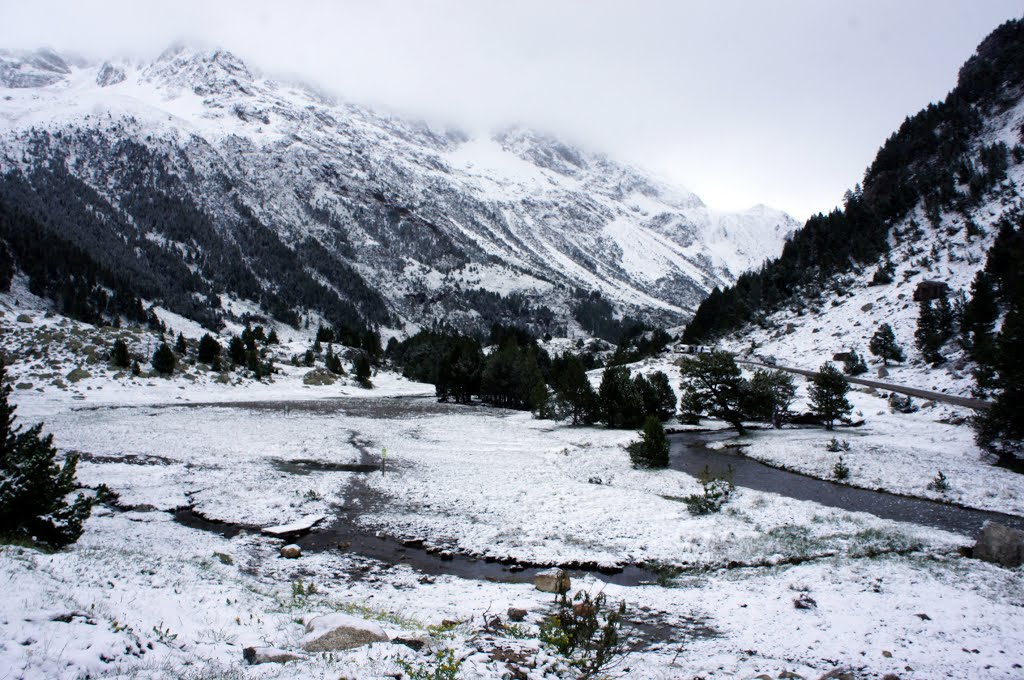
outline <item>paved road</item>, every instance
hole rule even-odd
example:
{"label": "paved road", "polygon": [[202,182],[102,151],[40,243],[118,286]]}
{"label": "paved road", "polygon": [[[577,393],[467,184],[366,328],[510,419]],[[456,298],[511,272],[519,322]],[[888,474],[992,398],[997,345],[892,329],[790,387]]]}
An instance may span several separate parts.
{"label": "paved road", "polygon": [[[899,393],[924,399],[947,403],[977,410],[988,410],[991,406],[991,402],[983,400],[956,396],[912,387],[908,387],[850,376],[843,376],[847,382]],[[772,369],[776,369],[811,377],[817,375],[817,371],[796,368],[784,366],[774,366],[762,363],[743,360],[737,360],[737,363]]]}

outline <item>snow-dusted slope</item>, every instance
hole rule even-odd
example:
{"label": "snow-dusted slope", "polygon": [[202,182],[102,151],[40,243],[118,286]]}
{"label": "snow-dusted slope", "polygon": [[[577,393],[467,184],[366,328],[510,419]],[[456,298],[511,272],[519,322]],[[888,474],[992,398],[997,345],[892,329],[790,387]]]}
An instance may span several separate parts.
{"label": "snow-dusted slope", "polygon": [[[941,352],[945,362],[935,368],[927,363],[914,344],[919,308],[913,294],[922,281],[939,281],[947,284],[954,305],[961,295],[968,296],[976,273],[985,267],[986,257],[1004,218],[1016,223],[1024,217],[1024,163],[1010,161],[1006,178],[989,192],[981,203],[965,212],[951,208],[942,209],[938,223],[932,223],[922,202],[902,220],[892,226],[889,233],[890,259],[894,266],[893,282],[879,285],[871,283],[877,267],[865,267],[833,278],[822,294],[772,314],[759,325],[751,325],[727,339],[725,345],[750,357],[773,358],[783,365],[813,369],[839,352],[856,351],[866,359],[874,374],[886,376],[890,382],[970,397],[974,383],[971,372],[975,366],[955,338],[946,343]],[[1024,127],[1024,98],[997,116],[987,118],[970,145],[975,155],[985,145],[1001,142],[1012,148],[1020,142],[1020,132]],[[897,341],[907,354],[907,362],[887,365],[869,353],[869,340],[883,322],[892,325]]]}
{"label": "snow-dusted slope", "polygon": [[[442,318],[469,325],[479,318],[480,297],[467,294],[475,289],[524,295],[534,306],[547,305],[561,322],[574,289],[597,290],[627,311],[674,321],[686,318],[707,291],[777,253],[797,222],[783,213],[761,206],[740,214],[713,213],[693,193],[664,184],[636,170],[529,130],[514,128],[477,138],[329,100],[311,90],[258,77],[231,53],[176,46],[150,64],[110,63],[77,66],[50,52],[0,53],[0,171],[31,176],[32,169],[59,164],[133,222],[142,223],[125,196],[143,186],[189,201],[210,217],[221,238],[238,244],[248,263],[262,255],[236,233],[252,215],[291,248],[310,237],[382,293],[395,318],[421,323]],[[144,237],[175,245],[204,278],[201,240],[148,227]],[[310,274],[344,299],[349,293],[332,281],[325,264],[309,263]],[[265,289],[276,284],[257,273]]]}

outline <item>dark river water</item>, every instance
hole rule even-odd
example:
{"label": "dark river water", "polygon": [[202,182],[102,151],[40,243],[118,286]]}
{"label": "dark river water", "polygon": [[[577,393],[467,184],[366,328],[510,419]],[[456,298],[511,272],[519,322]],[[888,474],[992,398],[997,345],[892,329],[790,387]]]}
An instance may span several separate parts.
{"label": "dark river water", "polygon": [[881,518],[929,526],[976,537],[985,521],[990,520],[1012,527],[1024,529],[1024,518],[999,513],[963,508],[924,499],[911,498],[878,491],[857,488],[771,467],[745,456],[737,448],[707,449],[705,443],[726,440],[735,436],[734,430],[714,432],[686,432],[669,435],[670,447],[670,467],[698,477],[705,466],[718,473],[732,467],[734,484],[739,487],[776,493],[785,496],[851,511],[866,512]]}

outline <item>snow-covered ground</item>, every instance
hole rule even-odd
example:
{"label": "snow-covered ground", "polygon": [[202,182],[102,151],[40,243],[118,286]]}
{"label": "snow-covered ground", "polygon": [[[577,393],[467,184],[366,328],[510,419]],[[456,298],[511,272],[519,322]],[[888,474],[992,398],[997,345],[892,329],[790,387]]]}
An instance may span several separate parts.
{"label": "snow-covered ground", "polygon": [[[396,658],[421,666],[435,658],[401,645],[380,643],[345,653],[307,655],[286,665],[245,666],[241,649],[257,645],[297,650],[305,621],[317,614],[340,610],[379,622],[390,636],[424,636],[434,648],[449,647],[463,660],[463,677],[500,677],[509,670],[495,647],[520,650],[533,665],[526,677],[565,677],[570,670],[532,637],[552,598],[527,584],[421,574],[405,564],[377,564],[347,549],[308,553],[294,561],[277,556],[283,541],[251,530],[230,538],[175,522],[173,510],[188,506],[206,518],[258,528],[286,524],[316,514],[334,515],[361,495],[376,498],[357,519],[365,529],[476,555],[533,562],[656,563],[668,583],[621,587],[586,576],[573,584],[626,602],[629,615],[656,631],[616,669],[630,678],[744,677],[788,671],[814,679],[837,667],[853,667],[866,676],[1019,678],[1024,660],[1024,573],[958,557],[956,549],[971,538],[741,488],[720,514],[695,518],[678,499],[699,489],[695,480],[679,471],[634,471],[623,447],[636,433],[572,427],[500,409],[435,404],[431,389],[382,371],[370,391],[345,382],[310,388],[301,381],[306,370],[285,366],[272,383],[234,380],[224,383],[194,367],[172,379],[119,377],[102,362],[82,359],[111,334],[32,310],[7,308],[0,320],[12,383],[26,385],[13,393],[22,422],[44,421],[61,451],[80,451],[79,480],[90,487],[105,482],[128,510],[99,507],[78,544],[52,556],[17,546],[0,547],[0,677],[384,677],[397,672]],[[957,465],[943,465],[958,501],[984,507],[988,466],[970,458],[967,429],[933,422],[943,407],[907,416],[875,413],[879,398],[859,393],[854,400],[869,424],[847,437],[853,479],[878,477],[888,489],[927,481],[944,446],[957,451]],[[749,453],[787,463],[819,450],[825,433],[792,430],[752,434]],[[484,613],[503,615],[508,606],[530,611],[523,628],[504,636],[482,631]],[[1022,489],[1006,478],[991,506],[1014,512]],[[366,474],[330,468],[330,464],[376,462],[386,448],[387,472]],[[673,385],[679,381],[668,357],[645,363],[643,370],[668,369]],[[92,375],[73,382],[65,376],[80,363]],[[810,610],[793,606],[802,593],[817,602]],[[288,464],[313,461],[304,475]],[[831,466],[831,460],[807,458],[806,465]],[[725,569],[729,561],[761,566]],[[463,622],[442,633],[442,621]],[[879,449],[897,450],[887,462]]]}

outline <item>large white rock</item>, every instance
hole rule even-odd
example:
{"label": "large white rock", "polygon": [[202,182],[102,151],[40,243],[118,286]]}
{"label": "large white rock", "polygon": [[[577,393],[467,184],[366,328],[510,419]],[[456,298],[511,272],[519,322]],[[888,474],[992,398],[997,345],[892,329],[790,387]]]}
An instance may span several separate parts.
{"label": "large white rock", "polygon": [[555,593],[560,593],[568,591],[571,587],[571,580],[567,573],[561,568],[554,567],[549,569],[539,572],[534,576],[534,584],[537,589],[544,592]]}
{"label": "large white rock", "polygon": [[338,651],[349,649],[376,642],[387,642],[389,638],[380,626],[372,622],[342,613],[336,613],[315,617],[306,624],[306,634],[300,643],[304,650],[311,652]]}

